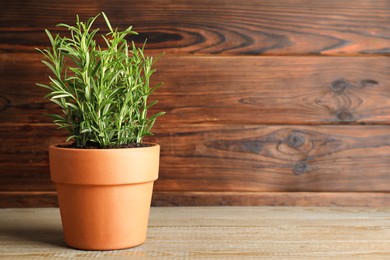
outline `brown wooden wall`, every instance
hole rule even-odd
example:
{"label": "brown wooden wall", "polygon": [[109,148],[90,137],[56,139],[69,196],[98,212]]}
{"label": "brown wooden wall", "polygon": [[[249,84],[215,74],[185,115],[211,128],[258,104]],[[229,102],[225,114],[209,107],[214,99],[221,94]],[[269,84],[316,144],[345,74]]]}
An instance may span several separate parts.
{"label": "brown wooden wall", "polygon": [[168,113],[156,123],[154,139],[162,145],[160,178],[155,185],[153,205],[330,205],[383,206],[390,204],[390,0],[239,0],[174,0],[128,1],[122,0],[74,1],[15,0],[0,2],[0,207],[41,206],[57,205],[54,188],[49,179],[47,145],[64,140],[64,133],[58,131],[43,114],[52,112],[57,108],[42,98],[46,92],[35,86],[35,82],[47,82],[48,72],[40,62],[42,57],[33,49],[49,45],[43,29],[57,30],[54,25],[61,22],[73,23],[76,13],[86,19],[102,11],[106,12],[114,25],[124,28],[131,24],[141,34],[134,39],[138,44],[148,38],[147,52],[152,55],[166,52],[157,64],[158,72],[153,80],[166,82],[155,96],[161,102],[155,107]]}

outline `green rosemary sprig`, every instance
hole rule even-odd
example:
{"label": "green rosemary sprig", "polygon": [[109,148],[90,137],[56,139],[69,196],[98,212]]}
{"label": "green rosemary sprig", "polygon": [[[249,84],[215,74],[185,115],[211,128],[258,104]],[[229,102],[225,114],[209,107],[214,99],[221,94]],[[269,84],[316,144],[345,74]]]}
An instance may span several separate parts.
{"label": "green rosemary sprig", "polygon": [[112,27],[106,15],[101,13],[109,30],[107,34],[101,35],[105,44],[104,48],[97,44],[95,37],[100,29],[92,29],[93,24],[100,14],[82,23],[77,15],[75,26],[60,23],[56,26],[65,28],[70,32],[69,36],[52,35],[49,30],[45,30],[52,46],[39,51],[46,57],[42,62],[50,69],[52,74],[49,78],[49,84],[36,84],[49,90],[46,97],[59,106],[63,114],[51,114],[55,124],[67,130],[69,134],[67,141],[74,140],[76,147],[85,148],[89,143],[102,148],[119,146],[132,143],[141,143],[144,137],[152,134],[151,130],[157,117],[162,116],[164,111],[148,117],[148,109],[158,102],[156,101],[148,103],[148,98],[161,84],[151,87],[150,78],[155,71],[154,67],[154,58],[144,55],[144,46],[140,48],[135,46],[134,42],[128,43],[125,36],[137,33],[130,27],[123,31]]}

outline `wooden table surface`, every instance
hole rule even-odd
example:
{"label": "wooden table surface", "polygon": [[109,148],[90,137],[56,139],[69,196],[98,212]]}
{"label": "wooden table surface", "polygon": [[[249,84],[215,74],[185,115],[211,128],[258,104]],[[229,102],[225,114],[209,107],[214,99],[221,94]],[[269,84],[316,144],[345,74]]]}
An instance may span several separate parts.
{"label": "wooden table surface", "polygon": [[147,242],[137,248],[115,251],[84,251],[68,248],[63,241],[59,212],[57,208],[0,209],[0,259],[87,259],[91,258],[118,259],[254,259],[262,258],[291,259],[318,259],[322,258],[345,259],[390,259],[390,209],[366,208],[341,208],[263,207],[167,207],[163,208],[152,208],[150,217]]}

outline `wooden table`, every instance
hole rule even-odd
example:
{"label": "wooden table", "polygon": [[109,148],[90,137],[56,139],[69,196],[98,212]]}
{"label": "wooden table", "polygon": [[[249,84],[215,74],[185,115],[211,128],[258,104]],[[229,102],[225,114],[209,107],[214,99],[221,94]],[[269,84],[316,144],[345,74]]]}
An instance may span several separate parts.
{"label": "wooden table", "polygon": [[0,209],[0,259],[49,259],[64,258],[75,259],[79,258],[130,259],[239,259],[277,258],[316,259],[322,258],[351,259],[390,259],[390,209],[364,208],[321,208],[275,207],[167,207],[165,208],[152,208],[150,217],[147,241],[141,246],[131,249],[104,252],[75,250],[67,247],[63,241],[59,212],[57,208]]}

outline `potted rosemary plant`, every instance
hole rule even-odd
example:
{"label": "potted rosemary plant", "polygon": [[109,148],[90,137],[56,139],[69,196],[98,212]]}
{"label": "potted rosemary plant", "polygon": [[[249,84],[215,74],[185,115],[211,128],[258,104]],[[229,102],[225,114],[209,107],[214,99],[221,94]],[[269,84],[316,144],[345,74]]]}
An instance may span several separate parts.
{"label": "potted rosemary plant", "polygon": [[144,137],[151,134],[151,130],[157,117],[161,116],[163,112],[148,117],[148,109],[158,101],[148,102],[148,98],[160,84],[150,87],[150,78],[155,71],[153,58],[144,55],[144,49],[127,42],[126,36],[137,33],[130,27],[122,31],[112,27],[106,15],[101,13],[109,31],[100,40],[103,44],[99,45],[96,38],[99,28],[93,30],[93,24],[100,14],[83,23],[78,16],[74,26],[63,24],[56,25],[68,30],[68,36],[53,35],[45,30],[52,46],[39,51],[46,57],[42,61],[51,71],[48,84],[36,84],[49,90],[46,97],[60,107],[62,113],[49,115],[54,119],[54,123],[68,132],[69,136],[64,144],[53,144],[49,148],[50,171],[52,180],[56,185],[65,241],[71,247],[89,250],[111,250],[131,247],[141,244],[145,241],[153,184],[158,176],[160,146],[158,144],[142,142]]}

